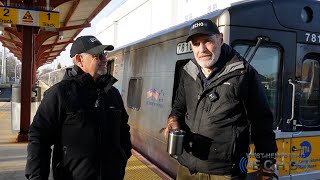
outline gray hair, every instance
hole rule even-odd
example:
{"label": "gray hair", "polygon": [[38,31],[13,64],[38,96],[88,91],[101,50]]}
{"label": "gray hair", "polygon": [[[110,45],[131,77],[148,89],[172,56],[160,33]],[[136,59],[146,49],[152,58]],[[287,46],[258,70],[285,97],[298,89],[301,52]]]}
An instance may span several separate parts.
{"label": "gray hair", "polygon": [[73,64],[76,65],[76,60],[75,56],[73,57],[72,58]]}

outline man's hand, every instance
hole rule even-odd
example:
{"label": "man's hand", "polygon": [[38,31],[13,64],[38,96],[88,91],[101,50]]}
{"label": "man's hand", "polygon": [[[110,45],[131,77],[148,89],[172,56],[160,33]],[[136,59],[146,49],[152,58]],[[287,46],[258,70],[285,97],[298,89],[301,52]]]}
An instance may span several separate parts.
{"label": "man's hand", "polygon": [[270,171],[262,168],[260,169],[259,169],[257,173],[256,180],[277,180],[278,178],[278,176],[272,171]]}
{"label": "man's hand", "polygon": [[165,129],[164,130],[164,136],[166,140],[168,138],[168,134],[170,130],[179,130],[180,128],[178,121],[176,116],[171,116],[167,121],[167,125]]}

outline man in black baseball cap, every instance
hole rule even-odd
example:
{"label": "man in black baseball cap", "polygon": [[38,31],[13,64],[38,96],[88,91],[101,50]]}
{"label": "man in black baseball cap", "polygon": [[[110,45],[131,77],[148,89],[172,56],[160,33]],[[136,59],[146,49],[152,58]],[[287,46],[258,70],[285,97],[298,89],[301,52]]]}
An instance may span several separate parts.
{"label": "man in black baseball cap", "polygon": [[[116,180],[124,178],[126,164],[131,155],[130,127],[128,124],[128,115],[123,104],[122,98],[119,92],[113,85],[117,81],[110,73],[106,73],[107,56],[109,51],[115,48],[111,45],[104,45],[93,36],[81,36],[75,40],[71,48],[70,55],[73,59],[75,65],[71,68],[67,68],[63,80],[59,82],[47,90],[31,125],[29,133],[28,156],[25,174],[28,179],[48,179],[49,175],[49,168],[51,163],[54,180],[74,180],[78,179],[85,180]],[[51,156],[51,152],[53,152],[52,160],[50,163]],[[53,144],[54,150],[50,151]]]}
{"label": "man in black baseball cap", "polygon": [[80,68],[84,72],[88,73],[95,79],[100,75],[106,74],[107,72],[106,64],[108,52],[114,49],[115,48],[111,45],[102,45],[102,44],[96,37],[92,36],[80,36],[74,41],[70,50],[70,55],[73,59],[74,64]]}

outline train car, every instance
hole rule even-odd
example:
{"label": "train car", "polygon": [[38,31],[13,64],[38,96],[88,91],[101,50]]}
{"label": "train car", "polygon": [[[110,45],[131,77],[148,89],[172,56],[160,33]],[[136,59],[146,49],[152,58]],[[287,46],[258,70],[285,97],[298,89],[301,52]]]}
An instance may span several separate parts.
{"label": "train car", "polygon": [[[253,1],[235,4],[229,8],[212,13],[200,18],[208,18],[216,23],[223,34],[225,43],[232,45],[239,53],[246,57],[257,70],[261,81],[265,89],[274,117],[274,127],[279,148],[277,161],[278,167],[277,172],[281,179],[313,179],[320,178],[320,147],[320,97],[319,90],[320,36],[319,1],[277,0]],[[178,83],[179,71],[193,56],[190,44],[185,43],[191,21],[182,24],[148,37],[144,39],[113,51],[108,58],[114,75],[119,80],[116,86],[121,92],[130,117],[132,140],[134,147],[164,170],[174,176],[176,171],[176,161],[167,155],[165,139],[159,130],[165,126]],[[252,157],[247,168],[251,172],[254,168],[254,152],[252,147]]]}
{"label": "train car", "polygon": [[[201,17],[210,19],[218,25],[219,29],[223,34],[224,42],[234,47],[241,55],[245,57],[258,72],[274,116],[274,130],[276,134],[278,148],[276,172],[280,179],[320,179],[320,91],[319,87],[320,65],[320,1],[314,0],[260,0],[237,3],[225,9],[216,11]],[[123,98],[129,116],[129,122],[131,126],[131,137],[134,148],[159,167],[173,177],[176,176],[177,161],[167,154],[165,137],[159,131],[165,127],[178,84],[179,71],[193,56],[191,45],[185,42],[189,27],[195,19],[155,34],[115,50],[108,57],[108,70],[119,80],[115,85],[119,90]],[[254,148],[252,144],[249,158],[240,162],[243,170],[250,173],[256,171]]]}
{"label": "train car", "polygon": [[45,73],[41,75],[40,75],[39,79],[45,83],[49,86],[51,87],[53,85],[61,81],[64,75],[65,71],[67,67],[66,67],[52,71],[49,73]]}

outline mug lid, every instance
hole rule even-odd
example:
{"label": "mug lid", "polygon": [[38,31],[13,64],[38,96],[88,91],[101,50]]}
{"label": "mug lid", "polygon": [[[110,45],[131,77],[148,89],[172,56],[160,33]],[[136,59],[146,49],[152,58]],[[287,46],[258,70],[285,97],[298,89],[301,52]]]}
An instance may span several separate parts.
{"label": "mug lid", "polygon": [[174,130],[170,130],[169,134],[170,132],[170,134],[181,135],[185,135],[186,132],[184,130],[180,130],[176,129]]}

